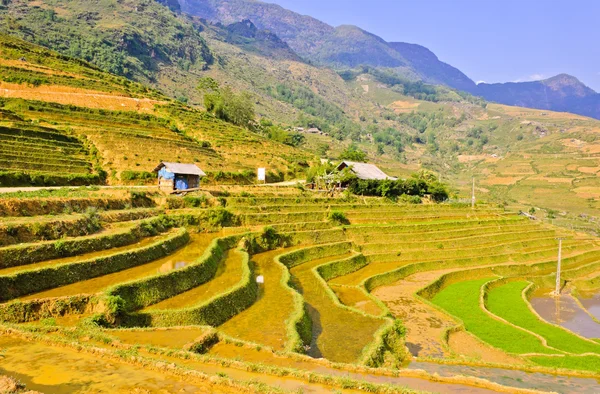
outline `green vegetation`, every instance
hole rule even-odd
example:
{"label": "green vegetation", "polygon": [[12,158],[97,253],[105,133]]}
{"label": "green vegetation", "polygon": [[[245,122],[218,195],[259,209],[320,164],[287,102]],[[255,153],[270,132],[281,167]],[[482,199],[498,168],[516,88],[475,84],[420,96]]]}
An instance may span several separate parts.
{"label": "green vegetation", "polygon": [[[69,11],[60,13],[51,8],[33,6],[24,1],[10,1],[9,6],[11,11],[0,25],[3,32],[21,38],[26,38],[38,44],[52,48],[65,55],[75,57],[92,63],[105,70],[115,74],[147,81],[153,80],[162,63],[174,64],[177,68],[201,70],[213,61],[213,57],[200,33],[191,25],[178,20],[168,9],[154,2],[145,2],[141,4],[126,3],[118,7],[110,7],[105,2],[93,3],[82,3],[77,1],[59,2],[48,1],[48,5],[55,6],[60,5]],[[114,28],[103,28],[107,5],[112,11],[110,15]],[[125,32],[115,28],[121,23],[126,23],[130,26],[137,26]],[[83,12],[88,12],[89,18],[77,18]]]}
{"label": "green vegetation", "polygon": [[[448,199],[449,195],[446,185],[440,182],[431,174],[423,172],[418,174],[413,174],[409,179],[389,180],[367,180],[355,179],[349,182],[349,190],[356,195],[375,196],[385,197],[394,199],[403,196],[422,197],[426,195],[430,195],[434,201],[440,202]],[[403,197],[404,200],[410,203],[419,202],[407,197]]]}
{"label": "green vegetation", "polygon": [[561,328],[552,325],[541,320],[531,312],[522,296],[524,289],[530,285],[528,282],[516,281],[492,288],[487,295],[487,308],[493,313],[520,327],[527,329],[545,338],[549,346],[567,352],[579,354],[584,353],[598,353],[600,356],[600,345],[588,340],[579,337]]}
{"label": "green vegetation", "polygon": [[206,109],[218,118],[236,125],[248,128],[254,120],[255,116],[254,104],[251,96],[249,92],[236,93],[228,86],[221,88],[216,80],[210,78],[203,78],[200,82],[198,89],[204,93],[204,104]]}
{"label": "green vegetation", "polygon": [[528,359],[539,365],[553,368],[569,370],[589,371],[594,373],[598,371],[600,367],[600,356],[593,356],[575,356],[553,357],[546,357],[542,356],[528,357]]}
{"label": "green vegetation", "polygon": [[351,144],[345,151],[340,154],[338,158],[341,160],[348,160],[358,162],[365,162],[367,157],[366,153],[360,150],[355,144]]}
{"label": "green vegetation", "polygon": [[483,278],[485,279],[467,280],[448,285],[434,296],[431,301],[462,321],[466,329],[493,346],[511,353],[519,354],[528,353],[553,353],[552,350],[542,345],[541,341],[533,335],[495,319],[484,312],[481,308],[479,302],[481,287],[494,278]]}

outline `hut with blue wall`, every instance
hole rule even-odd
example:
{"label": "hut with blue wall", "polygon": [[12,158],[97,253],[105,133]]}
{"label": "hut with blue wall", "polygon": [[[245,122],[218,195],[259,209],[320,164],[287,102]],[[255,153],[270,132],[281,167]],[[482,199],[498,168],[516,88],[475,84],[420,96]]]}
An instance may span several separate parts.
{"label": "hut with blue wall", "polygon": [[158,179],[158,186],[160,190],[168,192],[183,190],[194,189],[199,188],[201,178],[207,176],[204,172],[194,164],[177,163],[169,162],[161,162],[153,171],[157,173]]}

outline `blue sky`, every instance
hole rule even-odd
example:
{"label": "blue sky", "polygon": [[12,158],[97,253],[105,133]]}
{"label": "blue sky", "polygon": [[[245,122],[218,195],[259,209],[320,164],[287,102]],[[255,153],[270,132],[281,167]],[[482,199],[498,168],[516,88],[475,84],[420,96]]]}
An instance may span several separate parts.
{"label": "blue sky", "polygon": [[600,0],[429,0],[265,0],[306,15],[310,15],[331,25],[352,24],[378,35],[388,41],[400,41],[420,44],[429,48],[442,60],[458,68],[475,81],[497,82],[524,81],[545,78],[564,72],[575,76],[596,91],[600,91]]}

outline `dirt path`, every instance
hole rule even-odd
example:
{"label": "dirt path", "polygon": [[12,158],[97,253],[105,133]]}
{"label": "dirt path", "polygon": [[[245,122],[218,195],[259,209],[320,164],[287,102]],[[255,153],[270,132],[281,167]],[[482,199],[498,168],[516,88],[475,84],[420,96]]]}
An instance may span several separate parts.
{"label": "dirt path", "polygon": [[414,356],[427,357],[449,357],[450,355],[442,345],[442,335],[446,329],[456,325],[454,321],[436,309],[416,299],[413,295],[414,293],[439,277],[455,270],[442,270],[417,273],[407,277],[390,286],[381,287],[374,290],[373,295],[383,301],[397,318],[401,319],[407,328],[406,345]]}

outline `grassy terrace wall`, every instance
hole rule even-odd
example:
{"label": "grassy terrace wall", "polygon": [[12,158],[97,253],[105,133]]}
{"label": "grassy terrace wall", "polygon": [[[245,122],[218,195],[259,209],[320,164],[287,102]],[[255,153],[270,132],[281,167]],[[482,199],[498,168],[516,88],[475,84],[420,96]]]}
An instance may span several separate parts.
{"label": "grassy terrace wall", "polygon": [[348,240],[343,229],[339,228],[335,228],[333,229],[291,232],[287,233],[282,233],[282,236],[288,239],[290,244],[318,244],[340,242]]}
{"label": "grassy terrace wall", "polygon": [[7,222],[0,224],[0,246],[4,246],[27,242],[58,239],[64,237],[74,237],[87,235],[98,231],[101,227],[100,223],[97,217],[93,216],[87,216],[75,215],[71,216],[52,218],[53,217],[35,221],[31,220],[23,221]]}
{"label": "grassy terrace wall", "polygon": [[[406,243],[412,244],[414,249],[429,247],[436,248],[438,243],[445,242],[453,243],[466,238],[475,238],[480,239],[484,237],[506,236],[513,235],[517,236],[523,232],[535,235],[539,235],[546,231],[536,225],[532,226],[523,225],[522,229],[517,225],[504,226],[500,230],[497,225],[475,226],[464,225],[462,229],[451,229],[439,231],[419,232],[408,233],[402,232],[395,233],[391,232],[378,234],[370,230],[358,235],[356,231],[347,230],[351,239],[359,244]],[[549,233],[556,234],[555,232],[548,231]]]}
{"label": "grassy terrace wall", "polygon": [[243,226],[260,225],[266,225],[278,223],[312,222],[327,220],[327,212],[294,212],[292,213],[272,213],[242,214],[238,215],[239,224]]}
{"label": "grassy terrace wall", "polygon": [[[547,238],[539,240],[510,242],[504,244],[501,243],[495,246],[479,245],[475,247],[460,249],[414,250],[390,252],[390,248],[386,245],[382,245],[378,250],[369,246],[361,248],[370,262],[391,262],[396,261],[400,258],[404,261],[428,261],[434,259],[438,259],[443,256],[446,261],[454,259],[482,256],[488,255],[488,257],[502,255],[514,255],[515,261],[525,261],[517,254],[520,252],[522,256],[528,256],[536,253],[542,258],[542,251],[551,249],[555,247],[556,243],[555,238]],[[577,250],[587,250],[583,246],[578,246]],[[589,249],[594,248],[590,244]],[[571,246],[571,251],[574,247],[575,246]]]}
{"label": "grassy terrace wall", "polygon": [[77,173],[66,175],[45,173],[34,171],[30,171],[26,173],[15,171],[0,171],[0,184],[7,187],[24,186],[66,186],[64,185],[75,186],[100,185],[105,184],[105,178],[97,174],[77,174]]}
{"label": "grassy terrace wall", "polygon": [[[128,312],[133,312],[184,292],[205,283],[214,277],[218,267],[227,250],[233,248],[242,239],[244,235],[234,235],[213,240],[202,256],[192,264],[181,269],[131,282],[117,285],[106,291],[107,296],[120,296],[125,302],[124,308]],[[145,319],[140,319],[138,315],[130,315],[123,318],[123,325],[136,325],[145,323]]]}
{"label": "grassy terrace wall", "polygon": [[11,198],[9,199],[0,199],[0,216],[26,216],[51,215],[75,212],[83,213],[87,208],[94,208],[102,210],[116,210],[127,209],[133,207],[147,207],[153,205],[151,200],[143,203],[140,201],[127,198]]}
{"label": "grassy terrace wall", "polygon": [[37,321],[47,318],[56,317],[73,314],[79,314],[90,313],[103,310],[103,307],[98,297],[94,295],[78,295],[66,297],[38,299],[24,302],[16,301],[0,304],[0,321],[10,323],[23,323]]}
{"label": "grassy terrace wall", "polygon": [[124,231],[115,233],[101,234],[79,238],[67,239],[63,239],[55,241],[14,245],[0,249],[0,269],[36,263],[41,261],[73,256],[118,247],[129,245],[139,241],[143,237],[165,231],[173,226],[168,219],[161,217],[162,218],[149,219],[133,225]]}
{"label": "grassy terrace wall", "polygon": [[171,235],[151,245],[126,252],[75,263],[64,264],[52,267],[41,268],[36,270],[22,271],[6,276],[0,276],[0,301],[6,301],[29,294],[77,282],[134,267],[168,255],[189,241],[189,235],[185,229],[179,229]]}
{"label": "grassy terrace wall", "polygon": [[[238,284],[218,295],[200,305],[178,310],[163,310],[130,314],[123,317],[122,322],[124,326],[162,327],[195,325],[205,325],[216,326],[220,325],[250,306],[255,302],[258,296],[258,285],[255,280],[248,252],[240,249],[239,253],[243,253],[243,267],[242,278]],[[220,249],[229,246],[222,243],[216,247]],[[215,264],[213,275],[218,264]],[[226,251],[222,249],[223,254]]]}
{"label": "grassy terrace wall", "polygon": [[423,238],[406,236],[404,237],[395,236],[381,241],[375,240],[371,243],[361,245],[361,250],[367,253],[378,253],[394,251],[397,252],[401,251],[412,252],[429,250],[430,252],[438,250],[440,252],[450,251],[459,248],[478,247],[484,247],[497,248],[507,244],[520,242],[524,244],[535,246],[531,241],[550,240],[555,240],[556,233],[550,230],[542,231],[518,232],[507,233],[475,234],[467,237],[457,238],[448,238],[436,239],[429,234],[429,237],[425,236]]}
{"label": "grassy terrace wall", "polygon": [[163,213],[162,209],[156,208],[134,208],[136,209],[122,210],[100,212],[98,215],[103,222],[109,223],[122,222],[145,219],[156,216]]}
{"label": "grassy terrace wall", "polygon": [[349,236],[356,236],[378,234],[390,234],[432,232],[448,231],[464,229],[465,226],[498,226],[523,223],[524,218],[516,216],[514,217],[506,217],[491,219],[456,219],[442,220],[420,223],[421,222],[398,224],[379,224],[355,225],[346,227]]}
{"label": "grassy terrace wall", "polygon": [[335,223],[328,221],[319,221],[315,222],[310,222],[290,223],[274,224],[270,226],[279,232],[286,232],[309,231],[322,230],[329,229],[335,226]]}
{"label": "grassy terrace wall", "polygon": [[327,264],[317,267],[317,271],[320,276],[326,281],[328,281],[341,276],[349,274],[358,270],[369,264],[363,254],[358,254],[353,256],[346,259],[340,260]]}

